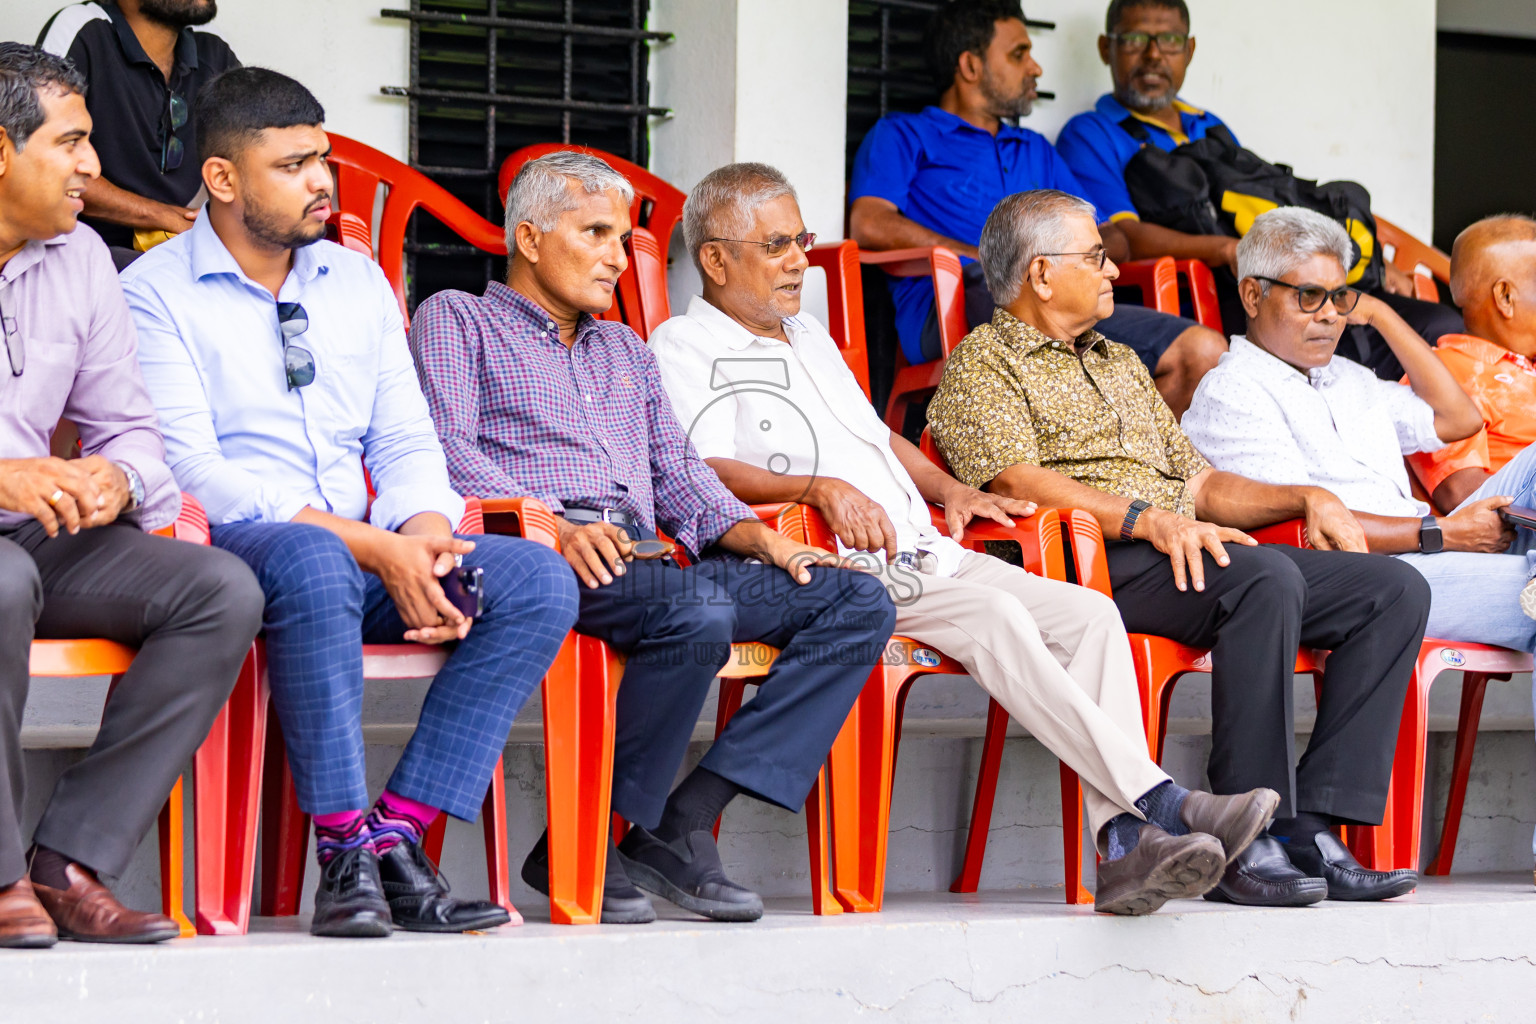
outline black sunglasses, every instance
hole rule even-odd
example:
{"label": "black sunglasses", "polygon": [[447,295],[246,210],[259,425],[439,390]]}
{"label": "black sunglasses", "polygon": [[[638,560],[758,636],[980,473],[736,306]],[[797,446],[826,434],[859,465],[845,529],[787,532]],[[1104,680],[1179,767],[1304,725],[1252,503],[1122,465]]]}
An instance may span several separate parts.
{"label": "black sunglasses", "polygon": [[4,335],[5,346],[13,378],[21,376],[25,368],[25,346],[17,322],[14,317],[5,316],[4,306],[0,306],[0,330]]}
{"label": "black sunglasses", "polygon": [[278,302],[277,308],[284,349],[284,362],[287,385],[290,391],[309,385],[315,380],[316,364],[310,351],[293,343],[297,337],[307,331],[309,324],[308,316],[301,304],[294,302]]}
{"label": "black sunglasses", "polygon": [[1336,311],[1343,316],[1353,311],[1360,298],[1360,292],[1353,288],[1345,286],[1330,290],[1320,285],[1295,285],[1269,277],[1254,275],[1254,279],[1268,284],[1281,286],[1295,291],[1300,309],[1303,313],[1314,313],[1320,310],[1325,302],[1331,301]]}
{"label": "black sunglasses", "polygon": [[167,110],[168,118],[168,129],[165,133],[160,160],[160,169],[162,174],[174,171],[180,167],[183,161],[185,149],[183,141],[174,134],[185,126],[189,117],[189,109],[187,101],[180,94],[170,93]]}

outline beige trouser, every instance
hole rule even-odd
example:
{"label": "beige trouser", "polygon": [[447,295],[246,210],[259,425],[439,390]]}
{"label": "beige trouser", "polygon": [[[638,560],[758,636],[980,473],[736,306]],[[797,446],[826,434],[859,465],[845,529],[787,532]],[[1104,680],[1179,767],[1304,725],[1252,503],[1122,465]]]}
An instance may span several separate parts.
{"label": "beige trouser", "polygon": [[1090,589],[1037,576],[990,556],[967,552],[955,577],[932,576],[935,558],[922,554],[918,572],[899,566],[886,566],[882,574],[897,608],[896,633],[932,646],[953,658],[1034,737],[1082,777],[1087,815],[1095,838],[1108,820],[1123,811],[1141,816],[1133,802],[1169,777],[1149,758],[1129,643],[1117,608],[1110,599]]}

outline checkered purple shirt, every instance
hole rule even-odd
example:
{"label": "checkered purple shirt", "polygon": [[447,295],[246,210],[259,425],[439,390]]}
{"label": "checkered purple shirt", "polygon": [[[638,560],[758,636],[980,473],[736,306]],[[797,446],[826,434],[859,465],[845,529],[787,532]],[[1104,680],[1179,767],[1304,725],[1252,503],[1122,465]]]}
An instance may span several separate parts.
{"label": "checkered purple shirt", "polygon": [[731,494],[699,456],[675,414],[650,351],[628,326],[583,316],[572,349],[560,342],[557,325],[540,306],[499,282],[489,282],[483,297],[449,289],[429,297],[416,311],[409,337],[421,382],[446,453],[451,482],[462,493],[486,497],[533,496],[560,513],[567,505],[624,510],[649,530],[660,526],[689,550],[699,553],[739,521],[755,519],[750,509]]}

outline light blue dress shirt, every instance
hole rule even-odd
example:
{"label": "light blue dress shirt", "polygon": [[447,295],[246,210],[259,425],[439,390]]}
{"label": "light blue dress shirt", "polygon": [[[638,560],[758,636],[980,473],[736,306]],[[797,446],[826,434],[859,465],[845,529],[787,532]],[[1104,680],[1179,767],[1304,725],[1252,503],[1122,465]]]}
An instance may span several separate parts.
{"label": "light blue dress shirt", "polygon": [[[120,277],[137,328],[139,360],[166,439],[167,460],[181,488],[201,500],[213,525],[250,521],[288,522],[306,506],[392,530],[423,511],[440,512],[457,528],[465,502],[450,486],[445,459],[415,373],[397,302],[380,269],[368,258],[325,240],[297,250],[278,299],[244,274],[203,213],[190,230],[143,255]],[[292,342],[314,354],[317,375],[309,386],[288,390],[277,308],[277,301],[302,303],[310,326]],[[377,493],[370,511],[364,460]]]}

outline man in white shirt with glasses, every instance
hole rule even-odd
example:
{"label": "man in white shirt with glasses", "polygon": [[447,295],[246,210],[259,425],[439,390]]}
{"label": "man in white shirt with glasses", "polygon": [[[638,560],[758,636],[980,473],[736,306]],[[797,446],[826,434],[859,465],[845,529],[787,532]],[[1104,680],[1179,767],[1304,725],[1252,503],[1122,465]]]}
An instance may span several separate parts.
{"label": "man in white shirt with glasses", "polygon": [[[840,550],[882,575],[897,607],[897,632],[948,653],[1043,744],[1081,775],[1087,810],[1102,855],[1095,909],[1120,914],[1149,914],[1169,899],[1200,896],[1215,885],[1227,864],[1264,827],[1279,801],[1271,789],[1224,797],[1182,790],[1148,757],[1139,699],[1124,627],[1113,602],[1091,590],[1037,576],[957,544],[967,523],[978,516],[1012,526],[1012,517],[1033,515],[1034,503],[981,492],[955,480],[881,422],[824,327],[799,310],[807,257],[815,236],[805,230],[793,188],[780,172],[764,164],[742,163],[721,168],[701,180],[684,207],[684,234],[705,290],[649,339],[675,410],[700,453],[728,487],[746,502],[801,501],[819,510],[838,539]],[[929,502],[944,506],[948,534],[934,527]]]}

